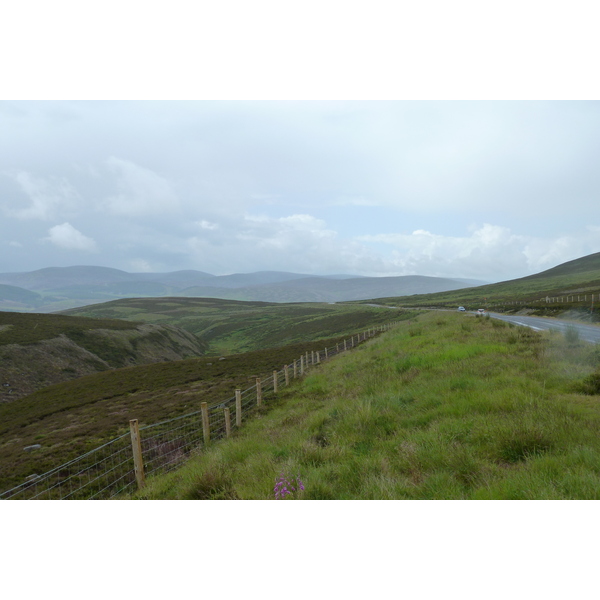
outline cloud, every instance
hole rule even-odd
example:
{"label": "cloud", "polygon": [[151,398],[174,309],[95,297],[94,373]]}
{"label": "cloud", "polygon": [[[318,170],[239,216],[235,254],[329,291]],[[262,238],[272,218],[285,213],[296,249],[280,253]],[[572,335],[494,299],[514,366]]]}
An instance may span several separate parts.
{"label": "cloud", "polygon": [[201,229],[206,230],[216,230],[219,228],[218,224],[213,223],[206,220],[202,220],[196,223]]}
{"label": "cloud", "polygon": [[151,170],[140,166],[132,162],[114,157],[110,157],[106,162],[109,168],[117,177],[118,194],[110,196],[105,200],[105,206],[111,214],[125,216],[153,216],[169,212],[178,209],[179,202],[169,182]]}
{"label": "cloud", "polygon": [[366,246],[353,240],[340,238],[337,232],[327,227],[326,222],[308,214],[294,214],[289,216],[276,218],[259,215],[245,215],[240,221],[230,221],[227,229],[222,228],[218,237],[212,235],[196,235],[187,239],[184,251],[197,263],[202,265],[201,269],[220,274],[237,271],[278,270],[317,274],[338,273],[361,273],[365,271],[378,271],[384,268],[383,262]]}
{"label": "cloud", "polygon": [[7,214],[22,220],[35,219],[48,220],[54,218],[61,211],[73,209],[77,202],[79,195],[72,185],[65,178],[55,177],[46,178],[36,177],[25,171],[21,171],[11,176],[30,201],[30,205],[24,208],[7,208]]}
{"label": "cloud", "polygon": [[63,249],[72,250],[79,250],[93,252],[97,250],[97,243],[91,238],[86,236],[76,229],[70,223],[66,222],[61,225],[54,226],[48,230],[49,236],[44,239]]}
{"label": "cloud", "polygon": [[559,264],[600,250],[600,238],[591,226],[587,235],[546,238],[514,234],[509,228],[487,224],[471,230],[471,235],[462,237],[437,235],[425,230],[417,230],[410,234],[382,234],[357,237],[361,242],[393,247],[388,259],[388,268],[402,275],[414,274],[443,277],[453,277],[493,279],[497,281],[520,277],[546,270]]}
{"label": "cloud", "polygon": [[[87,238],[102,248],[101,264],[126,269],[137,259],[140,269],[173,270],[192,268],[219,273],[276,269],[323,274],[333,272],[379,275],[415,274],[499,280],[531,274],[600,249],[597,203],[600,175],[593,158],[600,152],[600,102],[118,102],[18,103],[0,109],[0,163],[12,171],[0,177],[0,211],[0,236],[6,251],[0,257],[11,269],[27,270],[75,260]],[[73,256],[49,243],[41,253],[37,241],[46,236],[49,226],[73,222],[87,236],[72,242]],[[10,239],[20,241],[22,248],[6,245]]]}

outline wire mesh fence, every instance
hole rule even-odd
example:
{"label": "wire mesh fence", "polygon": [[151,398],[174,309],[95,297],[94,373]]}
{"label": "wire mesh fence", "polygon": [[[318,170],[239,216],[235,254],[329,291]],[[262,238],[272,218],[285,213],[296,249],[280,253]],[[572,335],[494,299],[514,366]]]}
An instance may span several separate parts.
{"label": "wire mesh fence", "polygon": [[1,499],[75,499],[110,498],[127,491],[135,489],[135,478],[130,438],[129,434],[125,434],[75,459],[41,475],[32,475],[22,484],[0,494]]}
{"label": "wire mesh fence", "polygon": [[159,471],[166,472],[173,469],[189,456],[191,450],[202,444],[202,425],[200,411],[198,411],[161,423],[140,427],[142,453],[146,475],[150,475]]}
{"label": "wire mesh fence", "polygon": [[[41,475],[32,475],[23,483],[0,494],[0,499],[110,499],[136,490],[147,476],[170,471],[174,469],[207,443],[225,438],[233,426],[238,426],[256,410],[265,397],[280,390],[289,382],[305,373],[308,368],[335,356],[392,327],[396,322],[365,331],[329,348],[307,352],[278,371],[256,380],[256,384],[244,390],[236,390],[236,395],[225,400],[207,405],[204,415],[202,410],[157,423],[138,427],[137,420],[129,422],[132,428],[131,433],[124,434],[97,448]],[[136,467],[134,435],[139,437],[140,456]]]}

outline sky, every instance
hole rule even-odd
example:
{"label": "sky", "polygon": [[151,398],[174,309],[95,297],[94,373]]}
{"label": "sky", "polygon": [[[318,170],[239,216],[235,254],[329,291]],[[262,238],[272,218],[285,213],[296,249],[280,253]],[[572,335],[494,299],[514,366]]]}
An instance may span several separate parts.
{"label": "sky", "polygon": [[[600,102],[590,74],[597,36],[582,2],[575,2],[569,14],[548,4],[509,2],[501,13],[476,2],[429,2],[401,10],[395,3],[372,1],[368,12],[336,1],[304,4],[302,11],[284,10],[268,0],[252,5],[230,1],[185,13],[186,2],[174,1],[171,14],[138,2],[103,3],[94,15],[94,28],[73,28],[73,20],[86,18],[85,10],[63,0],[52,6],[36,3],[37,19],[32,21],[26,4],[12,7],[0,33],[0,49],[12,57],[5,63],[0,98],[0,272],[25,272],[51,266],[98,265],[134,272],[159,272],[194,269],[217,275],[272,270],[320,275],[341,274],[372,276],[419,275],[501,281],[529,275],[600,250],[600,168]],[[518,22],[511,17],[511,6],[519,12]]]}
{"label": "sky", "polygon": [[99,265],[135,272],[156,272],[191,269],[217,274],[271,270],[323,275],[340,273],[373,276],[419,275],[501,281],[534,273],[600,250],[600,168],[600,103],[596,101],[292,101],[288,100],[182,101],[37,101],[0,101],[0,235],[2,272],[28,271],[50,266]]}

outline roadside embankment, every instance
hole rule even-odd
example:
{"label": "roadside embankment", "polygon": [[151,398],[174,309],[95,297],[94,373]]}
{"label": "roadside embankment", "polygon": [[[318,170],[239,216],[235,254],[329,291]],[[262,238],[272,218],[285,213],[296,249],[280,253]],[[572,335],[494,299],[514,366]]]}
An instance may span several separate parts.
{"label": "roadside embankment", "polygon": [[285,498],[323,499],[600,499],[600,390],[597,385],[600,356],[595,346],[489,319],[452,313],[430,312],[399,326],[356,349],[316,368],[302,382],[284,391],[230,439],[213,444],[174,473],[151,479],[135,498],[208,499],[274,499],[276,481],[296,481],[296,487]]}

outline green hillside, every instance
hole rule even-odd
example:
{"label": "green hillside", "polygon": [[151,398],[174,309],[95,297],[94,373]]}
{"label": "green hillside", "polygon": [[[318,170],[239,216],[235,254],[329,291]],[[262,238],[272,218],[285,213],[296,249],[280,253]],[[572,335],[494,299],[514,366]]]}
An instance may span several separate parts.
{"label": "green hillside", "polygon": [[95,329],[116,330],[133,330],[139,323],[130,322],[116,319],[96,319],[84,317],[67,316],[50,314],[31,314],[0,312],[0,345],[15,344],[28,344],[54,338],[62,334],[79,336],[83,332]]}
{"label": "green hillside", "polygon": [[245,352],[349,334],[390,321],[389,311],[370,306],[315,303],[284,304],[261,302],[247,302],[209,298],[173,298],[145,298],[117,300],[97,305],[64,311],[64,315],[80,315],[98,318],[123,319],[172,325],[188,331],[208,344],[208,354],[221,355]]}
{"label": "green hillside", "polygon": [[593,345],[570,343],[560,335],[541,334],[488,318],[433,312],[420,315],[415,323],[403,323],[379,337],[310,371],[304,380],[271,399],[265,414],[244,424],[231,439],[216,442],[170,474],[148,478],[146,487],[133,497],[153,499],[274,499],[276,482],[288,482],[287,499],[600,499],[600,354]]}
{"label": "green hillside", "polygon": [[158,325],[112,319],[95,319],[73,316],[0,312],[0,402],[13,402],[43,387],[100,371],[127,366],[176,360],[204,354],[208,345],[186,331],[166,325]]}
{"label": "green hillside", "polygon": [[42,303],[42,296],[38,293],[15,286],[10,285],[0,284],[0,310],[25,310],[30,309]]}
{"label": "green hillside", "polygon": [[[571,310],[590,313],[592,293],[597,298],[600,293],[600,253],[590,255],[574,260],[537,274],[513,280],[454,291],[398,297],[379,298],[369,301],[391,306],[414,307],[444,307],[455,308],[459,305],[465,306],[469,311],[484,307],[505,312],[528,309],[534,314],[556,315]],[[546,303],[546,296],[561,298],[559,303]],[[600,319],[597,314],[595,320]]]}

